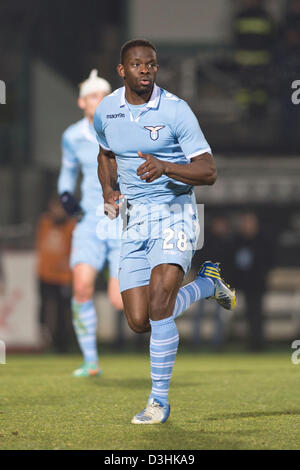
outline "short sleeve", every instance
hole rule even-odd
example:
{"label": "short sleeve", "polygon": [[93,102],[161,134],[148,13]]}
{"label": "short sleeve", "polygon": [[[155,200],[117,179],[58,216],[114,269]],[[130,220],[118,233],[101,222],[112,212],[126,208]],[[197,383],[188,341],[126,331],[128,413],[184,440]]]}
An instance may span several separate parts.
{"label": "short sleeve", "polygon": [[181,100],[177,105],[175,124],[175,134],[185,156],[189,160],[196,156],[207,152],[212,153],[211,149],[200,127],[197,119],[195,115],[191,109],[185,101]]}
{"label": "short sleeve", "polygon": [[96,137],[99,144],[106,150],[110,150],[109,146],[106,139],[103,127],[103,125],[99,108],[98,108],[94,116],[94,126],[96,133]]}

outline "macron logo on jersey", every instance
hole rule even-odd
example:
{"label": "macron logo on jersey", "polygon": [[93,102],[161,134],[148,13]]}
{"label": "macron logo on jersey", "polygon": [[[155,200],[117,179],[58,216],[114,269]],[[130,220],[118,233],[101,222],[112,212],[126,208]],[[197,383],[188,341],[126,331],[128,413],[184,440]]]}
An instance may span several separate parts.
{"label": "macron logo on jersey", "polygon": [[108,119],[123,118],[125,118],[125,114],[121,113],[117,113],[119,114],[107,114],[106,117]]}
{"label": "macron logo on jersey", "polygon": [[150,131],[150,136],[153,141],[157,140],[159,136],[159,130],[163,129],[166,126],[155,126],[157,127],[149,126],[144,126],[144,128]]}

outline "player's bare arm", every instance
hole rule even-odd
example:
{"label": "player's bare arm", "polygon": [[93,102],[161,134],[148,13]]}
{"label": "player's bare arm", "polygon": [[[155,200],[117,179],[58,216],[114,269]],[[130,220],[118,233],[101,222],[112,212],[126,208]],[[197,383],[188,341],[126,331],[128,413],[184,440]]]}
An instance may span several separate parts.
{"label": "player's bare arm", "polygon": [[163,175],[165,175],[169,177],[193,186],[202,185],[212,185],[216,182],[217,172],[215,162],[212,155],[206,152],[191,159],[191,162],[187,164],[180,164],[163,161],[149,154],[143,154],[139,150],[138,155],[146,161],[141,164],[137,170],[137,175],[148,183],[150,183]]}
{"label": "player's bare arm", "polygon": [[104,149],[100,146],[98,157],[98,176],[102,189],[103,193],[104,203],[111,204],[116,211],[117,216],[119,212],[119,204],[115,201],[118,201],[122,196],[119,190],[115,190],[117,179],[117,168],[115,159],[115,155],[110,151]]}

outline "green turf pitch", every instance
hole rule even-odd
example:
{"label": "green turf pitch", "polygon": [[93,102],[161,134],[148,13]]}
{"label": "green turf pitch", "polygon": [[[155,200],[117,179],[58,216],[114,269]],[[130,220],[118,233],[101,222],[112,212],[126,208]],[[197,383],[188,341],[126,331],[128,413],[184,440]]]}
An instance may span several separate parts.
{"label": "green turf pitch", "polygon": [[239,354],[178,354],[173,374],[170,394],[171,412],[169,420],[164,425],[150,426],[139,426],[130,424],[131,417],[144,407],[150,388],[148,356],[142,355],[104,355],[102,361],[104,372],[102,377],[74,379],[71,375],[72,370],[78,365],[79,357],[73,356],[60,357],[48,356],[30,357],[8,356],[6,365],[0,365],[0,449],[102,449],[107,450],[140,449],[158,450],[195,449],[300,449],[299,419],[300,415],[300,392],[299,381],[300,367],[291,363],[290,355],[276,354],[255,355]]}

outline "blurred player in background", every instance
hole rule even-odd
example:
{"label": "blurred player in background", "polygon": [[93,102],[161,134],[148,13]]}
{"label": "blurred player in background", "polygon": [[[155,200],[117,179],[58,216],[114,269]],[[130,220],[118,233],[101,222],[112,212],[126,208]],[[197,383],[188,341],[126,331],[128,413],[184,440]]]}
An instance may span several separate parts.
{"label": "blurred player in background", "polygon": [[[110,272],[110,277],[108,285],[108,293],[111,304],[119,311],[123,308],[118,279],[118,270],[120,251],[120,243],[118,231],[118,219],[109,222],[103,211],[103,199],[97,175],[97,163],[98,145],[94,128],[92,123],[96,108],[103,98],[111,92],[110,84],[98,76],[97,71],[93,70],[88,79],[81,84],[78,105],[83,110],[84,118],[67,128],[62,137],[62,165],[58,182],[58,190],[63,207],[69,215],[78,216],[79,220],[73,233],[71,257],[70,261],[73,275],[73,296],[72,303],[73,323],[80,347],[84,357],[84,363],[72,373],[76,377],[100,375],[101,371],[98,360],[96,328],[97,328],[97,315],[94,304],[93,298],[96,276],[108,259]],[[80,204],[73,195],[79,174],[79,168],[83,175],[81,187],[81,200]]]}
{"label": "blurred player in background", "polygon": [[98,172],[103,191],[104,201],[112,206],[117,214],[119,209],[118,196],[113,187],[115,170],[117,164],[121,191],[128,201],[129,218],[127,226],[123,232],[119,273],[120,285],[125,312],[129,325],[135,332],[140,333],[151,330],[150,348],[152,389],[146,408],[132,419],[133,424],[153,424],[166,422],[169,415],[168,390],[179,341],[175,319],[193,303],[201,298],[213,297],[227,309],[232,309],[235,304],[235,293],[227,287],[221,279],[218,263],[205,262],[195,281],[179,289],[185,273],[189,270],[192,256],[196,247],[197,213],[193,185],[212,185],[216,178],[216,167],[208,144],[191,109],[184,101],[157,86],[155,80],[158,68],[155,46],[146,40],[131,40],[121,48],[121,62],[117,69],[126,86],[117,90],[101,102],[96,111],[94,121],[100,145]]}

